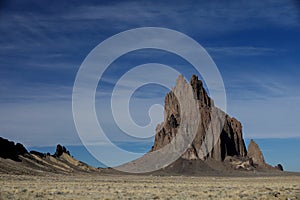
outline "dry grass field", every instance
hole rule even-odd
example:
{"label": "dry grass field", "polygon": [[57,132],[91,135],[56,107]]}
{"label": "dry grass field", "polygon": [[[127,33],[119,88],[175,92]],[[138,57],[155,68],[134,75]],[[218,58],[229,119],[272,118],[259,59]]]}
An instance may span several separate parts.
{"label": "dry grass field", "polygon": [[12,175],[0,174],[0,199],[300,199],[300,177],[294,176],[266,177],[195,177],[173,176],[144,176],[122,175],[78,175],[74,176],[70,175],[55,175],[51,174],[42,176],[20,175]]}

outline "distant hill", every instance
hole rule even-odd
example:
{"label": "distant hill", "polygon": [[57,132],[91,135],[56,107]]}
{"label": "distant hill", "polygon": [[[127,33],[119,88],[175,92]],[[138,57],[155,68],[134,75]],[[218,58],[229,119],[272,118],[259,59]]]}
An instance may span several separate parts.
{"label": "distant hill", "polygon": [[48,172],[53,173],[69,174],[76,173],[93,173],[101,171],[84,163],[73,158],[64,146],[57,145],[56,152],[52,155],[49,153],[43,153],[36,151],[32,151],[28,152],[24,146],[19,143],[15,144],[15,143],[6,139],[0,137],[0,172],[4,173],[13,174],[32,174],[34,175],[43,174]]}

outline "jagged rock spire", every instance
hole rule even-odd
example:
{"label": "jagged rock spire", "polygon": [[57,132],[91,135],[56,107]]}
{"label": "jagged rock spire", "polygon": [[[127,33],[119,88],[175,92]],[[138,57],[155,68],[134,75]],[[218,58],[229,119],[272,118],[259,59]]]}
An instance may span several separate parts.
{"label": "jagged rock spire", "polygon": [[[211,158],[222,161],[227,156],[246,156],[247,153],[242,134],[242,126],[240,122],[234,118],[229,117],[226,113],[215,107],[212,99],[208,95],[208,94],[204,88],[201,79],[200,81],[196,75],[191,76],[190,84],[193,89],[194,96],[190,98],[195,98],[198,102],[199,108],[193,111],[200,113],[201,119],[196,136],[190,146],[182,157],[189,160],[196,159],[206,160],[207,158]],[[159,149],[168,144],[176,136],[178,128],[180,125],[180,105],[172,90],[165,96],[164,115],[164,122],[157,127],[154,145],[152,151]],[[205,152],[202,144],[206,137],[208,132],[209,126],[221,126],[221,121],[225,123],[218,138],[214,135],[210,137],[211,143],[215,144],[210,152]],[[187,83],[181,74],[176,81],[176,88],[184,87]]]}

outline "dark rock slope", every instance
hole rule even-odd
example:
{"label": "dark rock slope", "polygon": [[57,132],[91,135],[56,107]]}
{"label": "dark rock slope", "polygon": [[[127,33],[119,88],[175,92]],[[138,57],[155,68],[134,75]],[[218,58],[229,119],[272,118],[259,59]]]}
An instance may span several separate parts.
{"label": "dark rock slope", "polygon": [[4,139],[0,137],[0,173],[17,174],[31,174],[36,175],[48,173],[70,174],[75,173],[83,173],[98,172],[102,169],[97,169],[86,164],[73,158],[64,146],[57,145],[56,152],[52,155],[49,153],[43,153],[36,151],[30,151],[30,154],[23,145],[19,143],[15,144],[14,142]]}
{"label": "dark rock slope", "polygon": [[19,143],[15,144],[14,142],[8,140],[1,137],[0,138],[0,157],[3,158],[8,159],[6,158],[16,161],[22,161],[19,159],[19,155],[23,155],[28,154],[27,150],[26,149],[23,145]]}

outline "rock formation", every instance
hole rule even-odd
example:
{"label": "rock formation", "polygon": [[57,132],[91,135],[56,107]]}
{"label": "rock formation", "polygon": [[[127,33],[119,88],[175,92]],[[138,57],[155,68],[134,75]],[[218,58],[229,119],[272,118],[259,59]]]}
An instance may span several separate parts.
{"label": "rock formation", "polygon": [[[188,162],[200,160],[206,163],[215,163],[212,165],[221,165],[217,162],[221,162],[223,166],[228,166],[232,169],[241,169],[248,170],[260,169],[275,170],[273,169],[283,170],[282,165],[274,167],[267,164],[260,149],[252,139],[247,150],[244,142],[241,123],[236,119],[228,115],[214,105],[214,101],[208,96],[208,94],[204,88],[201,80],[199,80],[197,76],[193,75],[189,83],[193,90],[192,98],[196,99],[198,107],[190,112],[197,112],[200,114],[200,122],[194,139],[186,151],[181,157],[179,162],[177,162],[169,166],[178,166],[178,163],[183,163],[185,159]],[[174,93],[175,88],[177,93],[182,86],[182,92],[189,85],[181,74],[176,81],[176,86],[165,96],[164,115],[164,122],[157,126],[154,144],[151,151],[155,151],[162,148],[171,142],[178,133],[179,127],[186,124],[181,124],[181,113],[180,105]],[[195,164],[199,162],[191,162]],[[190,115],[195,116],[193,113]]]}
{"label": "rock formation", "polygon": [[[247,153],[242,134],[242,126],[240,122],[234,118],[229,117],[229,116],[215,106],[213,100],[208,95],[204,88],[201,80],[199,80],[197,76],[193,75],[190,81],[190,85],[193,87],[194,97],[198,102],[198,108],[194,111],[200,113],[201,120],[194,140],[182,158],[189,160],[198,159],[204,160],[211,158],[222,162],[227,156],[239,156],[243,157],[247,155]],[[158,125],[154,145],[151,151],[154,151],[163,147],[167,144],[176,136],[181,119],[180,112],[180,106],[174,93],[171,91],[165,97],[164,113],[165,115],[163,124]],[[211,145],[214,145],[211,150],[207,149],[205,153],[205,146],[202,145],[208,135],[206,133],[217,128],[216,127],[223,125],[220,136],[215,134],[210,139]],[[183,76],[179,76],[176,82],[176,86],[188,84],[185,80]]]}
{"label": "rock formation", "polygon": [[254,141],[255,140],[251,140],[248,146],[248,157],[252,158],[254,165],[262,166],[266,164],[265,161],[264,157],[259,147]]}
{"label": "rock formation", "polygon": [[44,153],[43,153],[33,150],[29,152],[31,153],[29,154],[39,156],[40,158],[44,158],[48,155]]}
{"label": "rock formation", "polygon": [[70,152],[66,150],[66,147],[59,144],[58,144],[56,148],[56,151],[54,155],[52,156],[56,157],[60,157],[63,153],[65,153],[69,155],[70,155]]}
{"label": "rock formation", "polygon": [[278,165],[274,167],[268,164],[267,164],[265,160],[262,152],[257,144],[254,140],[251,140],[248,146],[248,152],[247,156],[253,160],[253,163],[256,168],[271,169],[271,170],[276,169],[282,171],[283,171],[283,169],[282,165],[278,164]]}
{"label": "rock formation", "polygon": [[64,146],[60,145],[57,145],[56,151],[53,156],[48,153],[43,153],[33,150],[29,153],[23,145],[19,143],[15,144],[14,142],[4,139],[0,137],[0,173],[26,174],[38,174],[47,172],[48,173],[58,173],[69,174],[67,173],[98,172],[102,169],[97,169],[86,164],[73,158]]}
{"label": "rock formation", "polygon": [[1,137],[0,138],[0,157],[6,159],[8,158],[15,161],[20,161],[19,156],[20,155],[24,155],[28,153],[26,149],[23,145],[19,143],[15,144],[14,142],[8,140]]}
{"label": "rock formation", "polygon": [[281,164],[277,164],[277,166],[275,166],[275,168],[281,171],[283,171],[283,166]]}

